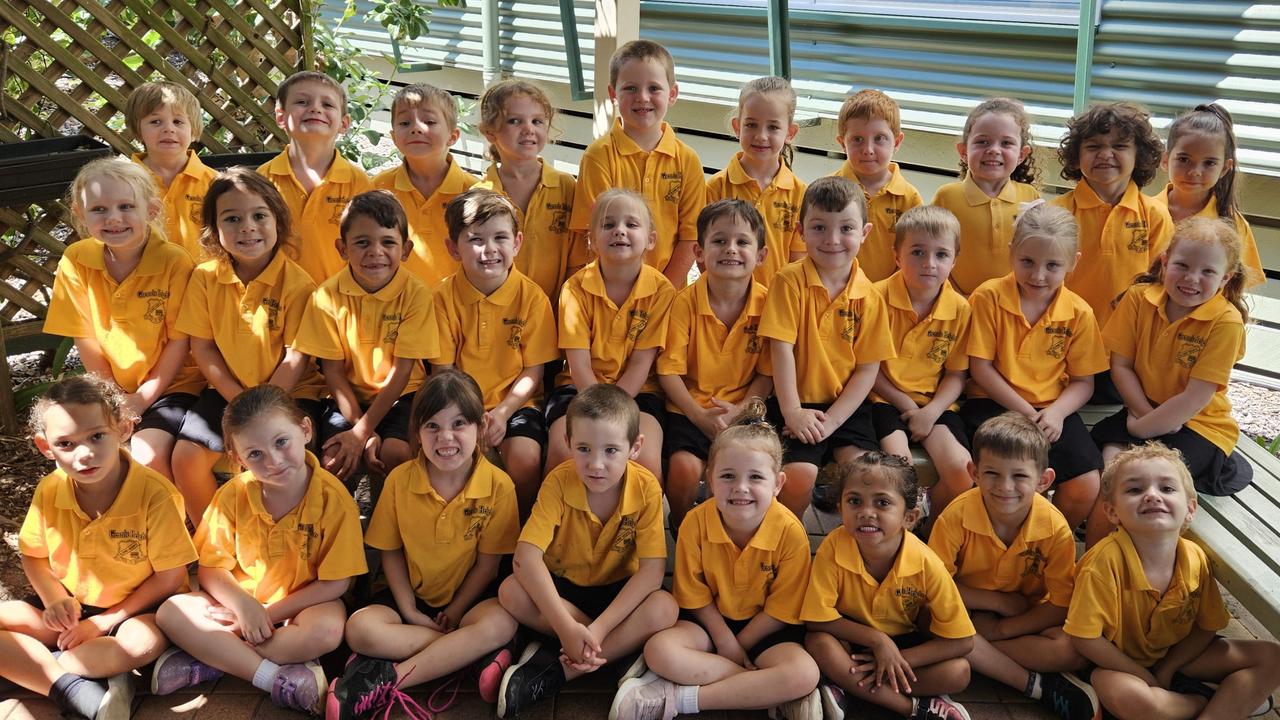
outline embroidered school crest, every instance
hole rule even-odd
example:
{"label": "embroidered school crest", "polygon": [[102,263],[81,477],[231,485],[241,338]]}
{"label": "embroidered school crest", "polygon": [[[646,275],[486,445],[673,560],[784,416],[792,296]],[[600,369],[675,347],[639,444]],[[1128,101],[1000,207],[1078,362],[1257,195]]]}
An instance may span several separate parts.
{"label": "embroidered school crest", "polygon": [[678,171],[669,173],[662,173],[661,178],[665,184],[664,201],[670,203],[679,203],[683,190],[683,171]]}
{"label": "embroidered school crest", "polygon": [[552,213],[548,226],[548,231],[553,234],[563,234],[568,231],[568,219],[569,215],[567,211],[563,209],[559,209]]}
{"label": "embroidered school crest", "polygon": [[614,552],[622,554],[629,553],[635,549],[637,542],[636,520],[634,516],[627,515],[621,518],[617,534],[611,549]]}
{"label": "embroidered school crest", "polygon": [[746,352],[752,354],[759,354],[762,350],[762,342],[758,335],[758,324],[752,324],[744,327],[744,333],[748,336],[746,348]]}
{"label": "embroidered school crest", "polygon": [[1195,335],[1180,333],[1176,336],[1180,343],[1176,352],[1175,361],[1181,367],[1191,369],[1197,362],[1200,354],[1207,345],[1207,338]]}
{"label": "embroidered school crest", "polygon": [[765,575],[765,589],[767,594],[776,578],[779,569],[776,563],[761,562],[759,565],[760,572]]}
{"label": "embroidered school crest", "polygon": [[1173,620],[1174,625],[1187,625],[1193,622],[1197,613],[1200,603],[1202,595],[1202,588],[1197,588],[1188,594],[1186,599],[1179,609]]}
{"label": "embroidered school crest", "polygon": [[311,560],[313,549],[313,545],[317,537],[316,525],[312,523],[300,523],[296,525],[296,530],[301,537],[300,550],[302,560],[305,562]]}
{"label": "embroidered school crest", "polygon": [[526,324],[525,320],[518,318],[503,318],[502,322],[508,329],[508,337],[505,344],[512,349],[520,349],[522,342],[522,332]]}
{"label": "embroidered school crest", "polygon": [[281,308],[279,300],[275,298],[268,297],[264,297],[261,302],[261,306],[266,314],[266,321],[267,329],[274,331],[279,329],[279,319]]}
{"label": "embroidered school crest", "polygon": [[841,339],[849,342],[853,342],[857,336],[860,324],[861,317],[856,311],[851,308],[838,309],[838,314],[842,322],[841,335]]}
{"label": "embroidered school crest", "polygon": [[1133,227],[1131,239],[1127,246],[1130,251],[1137,252],[1147,252],[1149,248],[1148,228],[1144,225]]}
{"label": "embroidered school crest", "polygon": [[774,228],[781,231],[789,231],[795,228],[798,210],[795,204],[784,200],[774,200],[773,205],[776,214],[776,218],[773,224]]}
{"label": "embroidered school crest", "polygon": [[1037,548],[1029,548],[1019,553],[1019,557],[1024,559],[1026,563],[1021,576],[1026,577],[1031,576],[1039,578],[1043,578],[1044,574],[1044,567],[1046,559],[1042,551]]}
{"label": "embroidered school crest", "polygon": [[147,307],[143,316],[146,320],[154,324],[160,324],[164,322],[165,315],[164,298],[153,297],[147,299]]}
{"label": "embroidered school crest", "polygon": [[905,613],[908,618],[914,620],[920,609],[927,603],[927,597],[923,591],[913,587],[900,587],[895,590],[895,595],[899,600]]}
{"label": "embroidered school crest", "polygon": [[934,337],[927,353],[927,357],[934,362],[941,364],[945,362],[948,357],[953,343],[953,339],[948,337]]}
{"label": "embroidered school crest", "polygon": [[342,196],[338,197],[326,197],[324,201],[332,205],[332,211],[330,215],[329,222],[336,227],[340,224],[342,214],[350,199],[348,196]]}
{"label": "embroidered school crest", "polygon": [[148,535],[144,532],[133,530],[109,530],[108,537],[116,542],[116,549],[113,555],[114,560],[132,565],[146,561],[143,545]]}
{"label": "embroidered school crest", "polygon": [[402,313],[385,313],[382,317],[382,321],[387,329],[382,341],[384,343],[394,343],[398,338],[398,330],[402,321]]}
{"label": "embroidered school crest", "polygon": [[465,508],[463,510],[464,517],[468,518],[468,524],[467,529],[464,535],[464,540],[472,540],[478,538],[481,533],[486,522],[492,515],[493,510],[490,506],[479,505],[478,506]]}
{"label": "embroidered school crest", "polygon": [[647,310],[641,309],[633,309],[629,311],[630,322],[627,333],[627,338],[631,340],[636,340],[639,336],[647,327],[649,320],[649,314]]}

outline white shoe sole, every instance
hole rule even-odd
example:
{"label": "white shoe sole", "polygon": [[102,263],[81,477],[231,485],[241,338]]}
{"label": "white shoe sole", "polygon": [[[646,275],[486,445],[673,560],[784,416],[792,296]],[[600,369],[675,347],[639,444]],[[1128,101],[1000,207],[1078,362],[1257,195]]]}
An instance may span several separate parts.
{"label": "white shoe sole", "polygon": [[1073,673],[1067,672],[1060,674],[1065,680],[1085,693],[1090,700],[1095,711],[1092,716],[1093,720],[1100,720],[1102,716],[1102,707],[1096,693],[1089,683],[1086,682]]}
{"label": "white shoe sole", "polygon": [[972,720],[966,708],[963,705],[952,699],[949,695],[944,694],[938,696],[952,705],[960,714],[964,720]]}
{"label": "white shoe sole", "polygon": [[158,676],[160,669],[171,656],[183,651],[175,646],[171,646],[160,655],[154,663],[150,684],[150,693],[153,695],[161,695],[158,691]]}
{"label": "white shoe sole", "polygon": [[657,675],[651,671],[646,671],[639,676],[628,679],[620,685],[613,699],[608,716],[608,720],[617,720],[621,709],[620,701],[630,692],[633,687],[646,685],[657,679]]}
{"label": "white shoe sole", "polygon": [[838,701],[835,693],[829,685],[821,684],[818,688],[824,713],[824,717],[828,720],[844,720],[845,716],[845,711]]}
{"label": "white shoe sole", "polygon": [[618,680],[617,685],[619,689],[628,681],[645,675],[648,670],[644,657],[643,652],[634,661],[621,676]]}
{"label": "white shoe sole", "polygon": [[498,718],[507,718],[506,695],[509,681],[515,671],[528,662],[541,646],[541,641],[533,641],[527,644],[517,661],[508,667],[502,678],[498,691],[496,714]]}
{"label": "white shoe sole", "polygon": [[107,691],[99,707],[94,720],[130,720],[134,692],[132,674],[127,672],[112,676],[107,681]]}
{"label": "white shoe sole", "polygon": [[328,687],[328,682],[322,667],[317,661],[309,661],[303,664],[307,669],[311,671],[316,681],[318,690],[317,695],[317,705],[311,709],[311,715],[323,716],[326,706]]}

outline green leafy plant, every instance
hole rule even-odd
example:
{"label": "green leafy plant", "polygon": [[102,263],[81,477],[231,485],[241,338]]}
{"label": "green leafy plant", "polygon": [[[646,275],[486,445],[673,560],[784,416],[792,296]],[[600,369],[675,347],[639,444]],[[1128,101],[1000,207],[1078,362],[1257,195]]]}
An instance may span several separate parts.
{"label": "green leafy plant", "polygon": [[74,342],[73,338],[63,338],[53,353],[50,372],[51,379],[32,383],[15,390],[13,397],[16,410],[20,418],[25,416],[36,399],[42,396],[55,384],[66,376],[83,373],[83,368],[67,371],[66,366],[67,357]]}
{"label": "green leafy plant", "polygon": [[1257,443],[1271,454],[1276,455],[1280,450],[1280,436],[1278,436],[1269,440],[1263,436],[1259,436],[1254,438]]}

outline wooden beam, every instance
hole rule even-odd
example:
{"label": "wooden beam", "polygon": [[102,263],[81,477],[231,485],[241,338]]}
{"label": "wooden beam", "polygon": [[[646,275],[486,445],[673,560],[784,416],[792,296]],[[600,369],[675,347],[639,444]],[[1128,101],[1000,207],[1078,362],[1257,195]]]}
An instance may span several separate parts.
{"label": "wooden beam", "polygon": [[594,82],[594,120],[593,133],[596,138],[608,133],[613,117],[613,107],[608,95],[609,75],[609,62],[614,52],[619,46],[639,37],[640,0],[595,0]]}

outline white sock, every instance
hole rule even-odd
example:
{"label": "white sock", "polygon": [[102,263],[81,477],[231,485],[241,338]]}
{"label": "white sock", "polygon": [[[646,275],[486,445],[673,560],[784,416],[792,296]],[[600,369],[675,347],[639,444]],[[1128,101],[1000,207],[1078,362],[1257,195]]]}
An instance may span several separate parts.
{"label": "white sock", "polygon": [[275,678],[279,670],[279,665],[268,660],[263,659],[255,671],[252,681],[252,685],[256,688],[268,692],[272,691]]}
{"label": "white sock", "polygon": [[689,714],[699,714],[698,699],[699,686],[683,685],[677,685],[675,694],[676,702],[676,713],[680,715]]}

